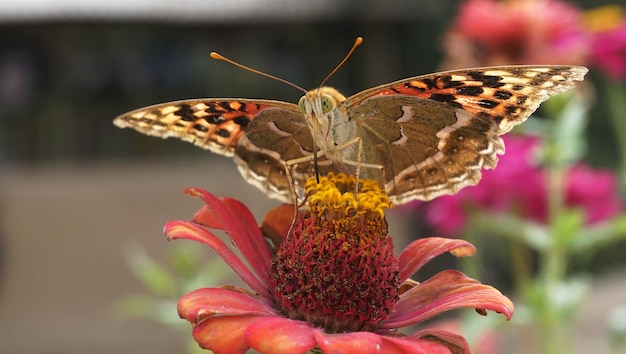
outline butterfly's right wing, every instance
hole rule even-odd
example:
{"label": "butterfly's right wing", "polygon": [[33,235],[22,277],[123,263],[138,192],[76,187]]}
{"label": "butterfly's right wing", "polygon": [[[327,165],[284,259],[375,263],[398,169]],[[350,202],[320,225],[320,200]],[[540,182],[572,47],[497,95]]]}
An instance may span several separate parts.
{"label": "butterfly's right wing", "polygon": [[[144,134],[164,138],[174,137],[219,154],[233,157],[245,179],[263,191],[270,197],[287,202],[293,200],[293,194],[285,173],[284,161],[302,157],[313,152],[311,134],[303,116],[297,105],[280,101],[228,98],[185,100],[159,104],[135,110],[118,116],[114,121],[115,125],[122,128],[130,127]],[[304,173],[305,166],[300,166],[301,173],[293,173],[299,185],[302,179],[307,177]]]}

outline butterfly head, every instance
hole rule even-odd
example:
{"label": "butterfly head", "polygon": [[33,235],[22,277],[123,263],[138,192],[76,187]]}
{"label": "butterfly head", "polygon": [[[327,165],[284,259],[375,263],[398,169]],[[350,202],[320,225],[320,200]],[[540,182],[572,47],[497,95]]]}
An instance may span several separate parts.
{"label": "butterfly head", "polygon": [[320,87],[320,88],[308,91],[305,95],[301,97],[298,104],[300,109],[306,116],[316,120],[320,124],[320,120],[328,120],[326,117],[341,103],[347,98],[336,90],[330,87]]}

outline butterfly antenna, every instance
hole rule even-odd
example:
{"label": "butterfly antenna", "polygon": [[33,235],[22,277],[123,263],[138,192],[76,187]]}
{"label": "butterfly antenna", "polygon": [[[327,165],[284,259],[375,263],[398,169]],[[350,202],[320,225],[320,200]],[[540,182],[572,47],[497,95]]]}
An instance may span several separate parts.
{"label": "butterfly antenna", "polygon": [[210,52],[210,56],[212,59],[224,61],[235,66],[259,75],[264,76],[269,78],[283,83],[293,87],[305,93],[306,93],[306,90],[299,86],[295,84],[284,79],[279,78],[270,74],[251,68],[236,62],[221,55],[215,52]]}
{"label": "butterfly antenna", "polygon": [[361,37],[357,37],[351,49],[350,50],[340,63],[327,75],[322,82],[321,81],[320,87],[324,85],[328,80],[347,60],[352,54],[357,47],[363,42],[363,38]]}

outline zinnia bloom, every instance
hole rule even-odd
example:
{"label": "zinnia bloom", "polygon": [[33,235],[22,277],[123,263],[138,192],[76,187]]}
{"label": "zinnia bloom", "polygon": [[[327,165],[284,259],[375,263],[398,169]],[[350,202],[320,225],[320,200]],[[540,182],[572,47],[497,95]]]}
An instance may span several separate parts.
{"label": "zinnia bloom", "polygon": [[[249,211],[241,202],[227,198],[218,198],[203,190],[192,188],[186,190],[187,194],[200,198],[206,203],[190,221],[171,221],[164,228],[168,239],[189,239],[205,243],[221,256],[253,291],[230,286],[198,289],[181,298],[178,308],[180,316],[193,324],[192,335],[202,348],[210,349],[217,353],[243,353],[250,348],[263,353],[304,353],[308,351],[331,353],[470,353],[464,337],[438,329],[424,329],[409,335],[401,334],[397,329],[421,322],[447,310],[465,307],[474,308],[482,315],[491,310],[504,314],[508,320],[513,314],[513,303],[494,288],[480,283],[455,270],[444,270],[421,284],[408,278],[435,256],[448,252],[458,256],[472,255],[475,251],[472,245],[462,240],[441,238],[427,238],[414,241],[398,256],[394,256],[392,240],[388,233],[384,210],[392,205],[374,181],[360,181],[358,189],[353,177],[331,176],[307,182],[307,206],[293,218],[295,207],[283,205],[268,214],[260,229]],[[222,241],[210,229],[223,230],[239,250],[247,265]],[[265,239],[273,240],[273,248]]]}
{"label": "zinnia bloom", "polygon": [[517,64],[583,64],[588,53],[587,37],[582,25],[581,10],[563,1],[555,0],[468,0],[462,3],[459,13],[450,29],[444,37],[444,45],[447,58],[444,65],[447,68]]}

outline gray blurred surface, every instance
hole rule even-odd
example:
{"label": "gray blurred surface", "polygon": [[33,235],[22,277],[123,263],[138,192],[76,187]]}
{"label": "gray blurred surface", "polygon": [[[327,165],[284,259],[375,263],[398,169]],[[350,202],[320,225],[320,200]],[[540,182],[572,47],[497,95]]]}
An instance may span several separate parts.
{"label": "gray blurred surface", "polygon": [[177,353],[182,351],[183,339],[178,334],[141,320],[121,321],[112,314],[111,304],[124,295],[144,291],[129,271],[123,257],[123,248],[134,242],[140,242],[154,257],[163,256],[170,245],[162,235],[162,228],[166,221],[174,219],[188,219],[202,203],[182,194],[182,188],[189,186],[205,187],[220,195],[227,195],[248,201],[261,211],[274,205],[252,187],[244,184],[229,159],[216,159],[216,164],[164,165],[115,165],[80,167],[64,167],[7,170],[2,177],[2,227],[6,255],[0,301],[0,353]]}

